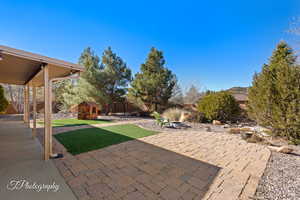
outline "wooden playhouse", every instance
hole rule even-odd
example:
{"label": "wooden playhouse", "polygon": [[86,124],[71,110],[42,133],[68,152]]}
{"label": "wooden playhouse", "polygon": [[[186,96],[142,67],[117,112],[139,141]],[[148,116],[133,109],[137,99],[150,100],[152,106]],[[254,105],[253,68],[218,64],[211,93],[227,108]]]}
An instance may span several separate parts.
{"label": "wooden playhouse", "polygon": [[97,119],[98,115],[100,112],[99,106],[94,102],[83,102],[78,105],[78,119],[85,120]]}

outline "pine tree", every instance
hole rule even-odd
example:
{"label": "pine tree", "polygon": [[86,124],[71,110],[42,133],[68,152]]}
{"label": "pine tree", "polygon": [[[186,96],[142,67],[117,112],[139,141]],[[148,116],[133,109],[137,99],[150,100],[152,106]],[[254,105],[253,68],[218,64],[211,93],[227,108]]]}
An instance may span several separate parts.
{"label": "pine tree", "polygon": [[85,71],[82,73],[78,82],[77,87],[75,87],[75,91],[73,91],[65,96],[69,96],[71,101],[72,96],[75,96],[71,94],[73,94],[77,95],[73,98],[76,103],[79,103],[83,101],[93,101],[99,103],[99,104],[107,102],[107,98],[103,91],[104,83],[104,77],[103,73],[100,72],[101,67],[100,64],[100,60],[99,58],[93,50],[89,47],[85,49],[84,50],[79,59],[79,64],[85,67]]}
{"label": "pine tree", "polygon": [[284,42],[280,42],[270,58],[269,63],[264,65],[261,73],[255,74],[253,80],[253,84],[249,91],[249,102],[248,109],[249,115],[260,124],[272,128],[274,134],[288,137],[290,140],[299,139],[300,137],[300,72],[299,68],[296,64],[296,57],[292,49]]}
{"label": "pine tree", "polygon": [[80,75],[79,80],[66,80],[59,83],[55,85],[55,89],[54,90],[57,100],[62,104],[61,109],[64,110],[69,110],[70,106],[78,104],[84,101],[93,101],[98,103],[107,102],[106,98],[102,90],[103,80],[100,73],[100,59],[90,47],[85,49],[80,56],[78,64],[84,66],[85,70]]}
{"label": "pine tree", "polygon": [[173,93],[173,90],[177,82],[176,76],[168,69],[164,66],[165,64],[165,60],[163,56],[163,52],[156,49],[156,48],[152,48],[145,63],[141,65],[141,72],[137,73],[131,85],[132,86],[129,90],[129,98],[138,103],[138,104],[142,104],[148,109],[146,110],[151,112],[159,109],[158,105],[159,106],[164,106],[167,104]]}
{"label": "pine tree", "polygon": [[127,88],[129,83],[130,83],[132,78],[131,74],[131,70],[129,69],[124,61],[112,51],[111,47],[108,47],[104,52],[102,58],[101,69],[101,73],[103,73],[102,78],[103,76],[105,81],[104,86],[104,93],[106,94],[107,98],[110,101],[107,103],[112,103],[117,101],[121,101],[124,96],[127,92],[128,88]]}
{"label": "pine tree", "polygon": [[83,101],[93,101],[102,105],[111,103],[123,99],[124,95],[126,94],[128,85],[131,80],[131,71],[123,60],[114,53],[112,51],[110,47],[104,51],[101,63],[99,58],[91,48],[86,48],[82,53],[79,59],[79,64],[85,67],[85,71],[81,75],[80,79],[75,84],[69,80],[62,83],[61,87],[57,87],[57,93],[59,98],[66,109],[72,105],[80,103]]}

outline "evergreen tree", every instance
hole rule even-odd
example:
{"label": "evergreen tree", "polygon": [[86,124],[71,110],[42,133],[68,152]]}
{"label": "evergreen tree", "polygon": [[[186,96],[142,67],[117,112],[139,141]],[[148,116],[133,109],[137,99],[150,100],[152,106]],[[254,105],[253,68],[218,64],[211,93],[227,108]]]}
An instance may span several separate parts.
{"label": "evergreen tree", "polygon": [[75,82],[68,80],[62,83],[61,87],[57,87],[57,94],[63,94],[58,96],[66,109],[72,105],[77,104],[83,101],[93,101],[98,103],[102,105],[105,104],[109,104],[115,101],[119,101],[123,98],[127,91],[127,87],[131,80],[131,70],[127,67],[125,62],[113,52],[110,47],[103,53],[101,64],[99,58],[94,52],[91,48],[86,48],[81,55],[79,59],[79,64],[85,67],[85,71],[81,75],[79,81]]}
{"label": "evergreen tree", "polygon": [[4,87],[3,89],[2,85],[0,85],[0,112],[1,112],[5,111],[8,105],[8,102],[6,98],[5,99],[4,91]]}
{"label": "evergreen tree", "polygon": [[103,91],[104,84],[104,80],[105,76],[101,72],[100,59],[90,47],[89,47],[84,50],[79,59],[79,64],[85,67],[85,70],[81,75],[80,79],[78,83],[78,92],[76,93],[80,94],[79,99],[82,99],[78,101],[94,101],[100,103],[108,102],[106,96]]}
{"label": "evergreen tree", "polygon": [[103,73],[102,77],[106,77],[104,79],[105,81],[103,85],[104,87],[104,93],[106,94],[108,101],[108,103],[112,103],[117,101],[121,101],[124,96],[127,92],[128,88],[128,84],[129,84],[132,78],[131,74],[131,70],[129,69],[124,61],[114,53],[112,52],[111,47],[107,47],[109,48],[104,51],[102,58],[101,69],[101,73]]}
{"label": "evergreen tree", "polygon": [[176,76],[168,69],[163,65],[165,65],[165,61],[163,56],[163,52],[156,49],[156,48],[152,48],[145,63],[141,65],[141,72],[137,73],[131,85],[132,86],[129,91],[129,98],[132,99],[139,104],[142,104],[148,109],[146,110],[151,112],[155,110],[158,110],[158,106],[164,106],[167,104],[173,93],[173,90],[177,82]]}
{"label": "evergreen tree", "polygon": [[288,137],[291,140],[300,139],[300,72],[299,68],[296,64],[296,57],[292,49],[284,42],[280,42],[270,58],[269,63],[264,65],[261,73],[255,74],[253,80],[253,84],[249,91],[249,102],[248,109],[249,115],[260,124],[272,128],[274,134]]}
{"label": "evergreen tree", "polygon": [[102,103],[107,101],[106,97],[103,93],[103,85],[104,81],[101,73],[100,72],[100,59],[90,47],[87,47],[82,53],[79,59],[79,64],[84,66],[85,70],[80,75],[79,80],[74,81],[70,80],[66,80],[61,82],[55,89],[56,97],[62,104],[62,109],[65,110],[69,109],[73,105],[78,104],[84,101],[93,101],[98,103]]}

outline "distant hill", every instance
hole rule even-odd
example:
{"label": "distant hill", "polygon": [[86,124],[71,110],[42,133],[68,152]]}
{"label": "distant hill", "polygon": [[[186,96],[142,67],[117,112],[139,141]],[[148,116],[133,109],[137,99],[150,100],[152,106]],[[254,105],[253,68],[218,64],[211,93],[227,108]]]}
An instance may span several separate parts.
{"label": "distant hill", "polygon": [[248,88],[250,87],[233,87],[227,90],[227,91],[231,92],[233,96],[234,96],[237,101],[243,102],[248,100]]}
{"label": "distant hill", "polygon": [[233,87],[227,90],[228,91],[234,94],[248,94],[248,88],[250,87]]}

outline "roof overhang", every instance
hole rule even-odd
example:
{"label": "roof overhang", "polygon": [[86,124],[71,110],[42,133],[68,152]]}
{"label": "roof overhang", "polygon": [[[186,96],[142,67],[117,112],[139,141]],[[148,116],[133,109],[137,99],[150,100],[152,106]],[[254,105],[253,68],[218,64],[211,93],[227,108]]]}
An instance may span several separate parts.
{"label": "roof overhang", "polygon": [[43,66],[48,65],[49,67],[49,78],[51,79],[69,76],[69,75],[83,71],[85,71],[83,67],[77,64],[72,63],[56,59],[40,55],[0,45],[0,54],[1,58],[0,63],[0,83],[14,84],[19,85],[23,85],[28,84],[34,86],[43,86],[43,75],[42,70]]}

